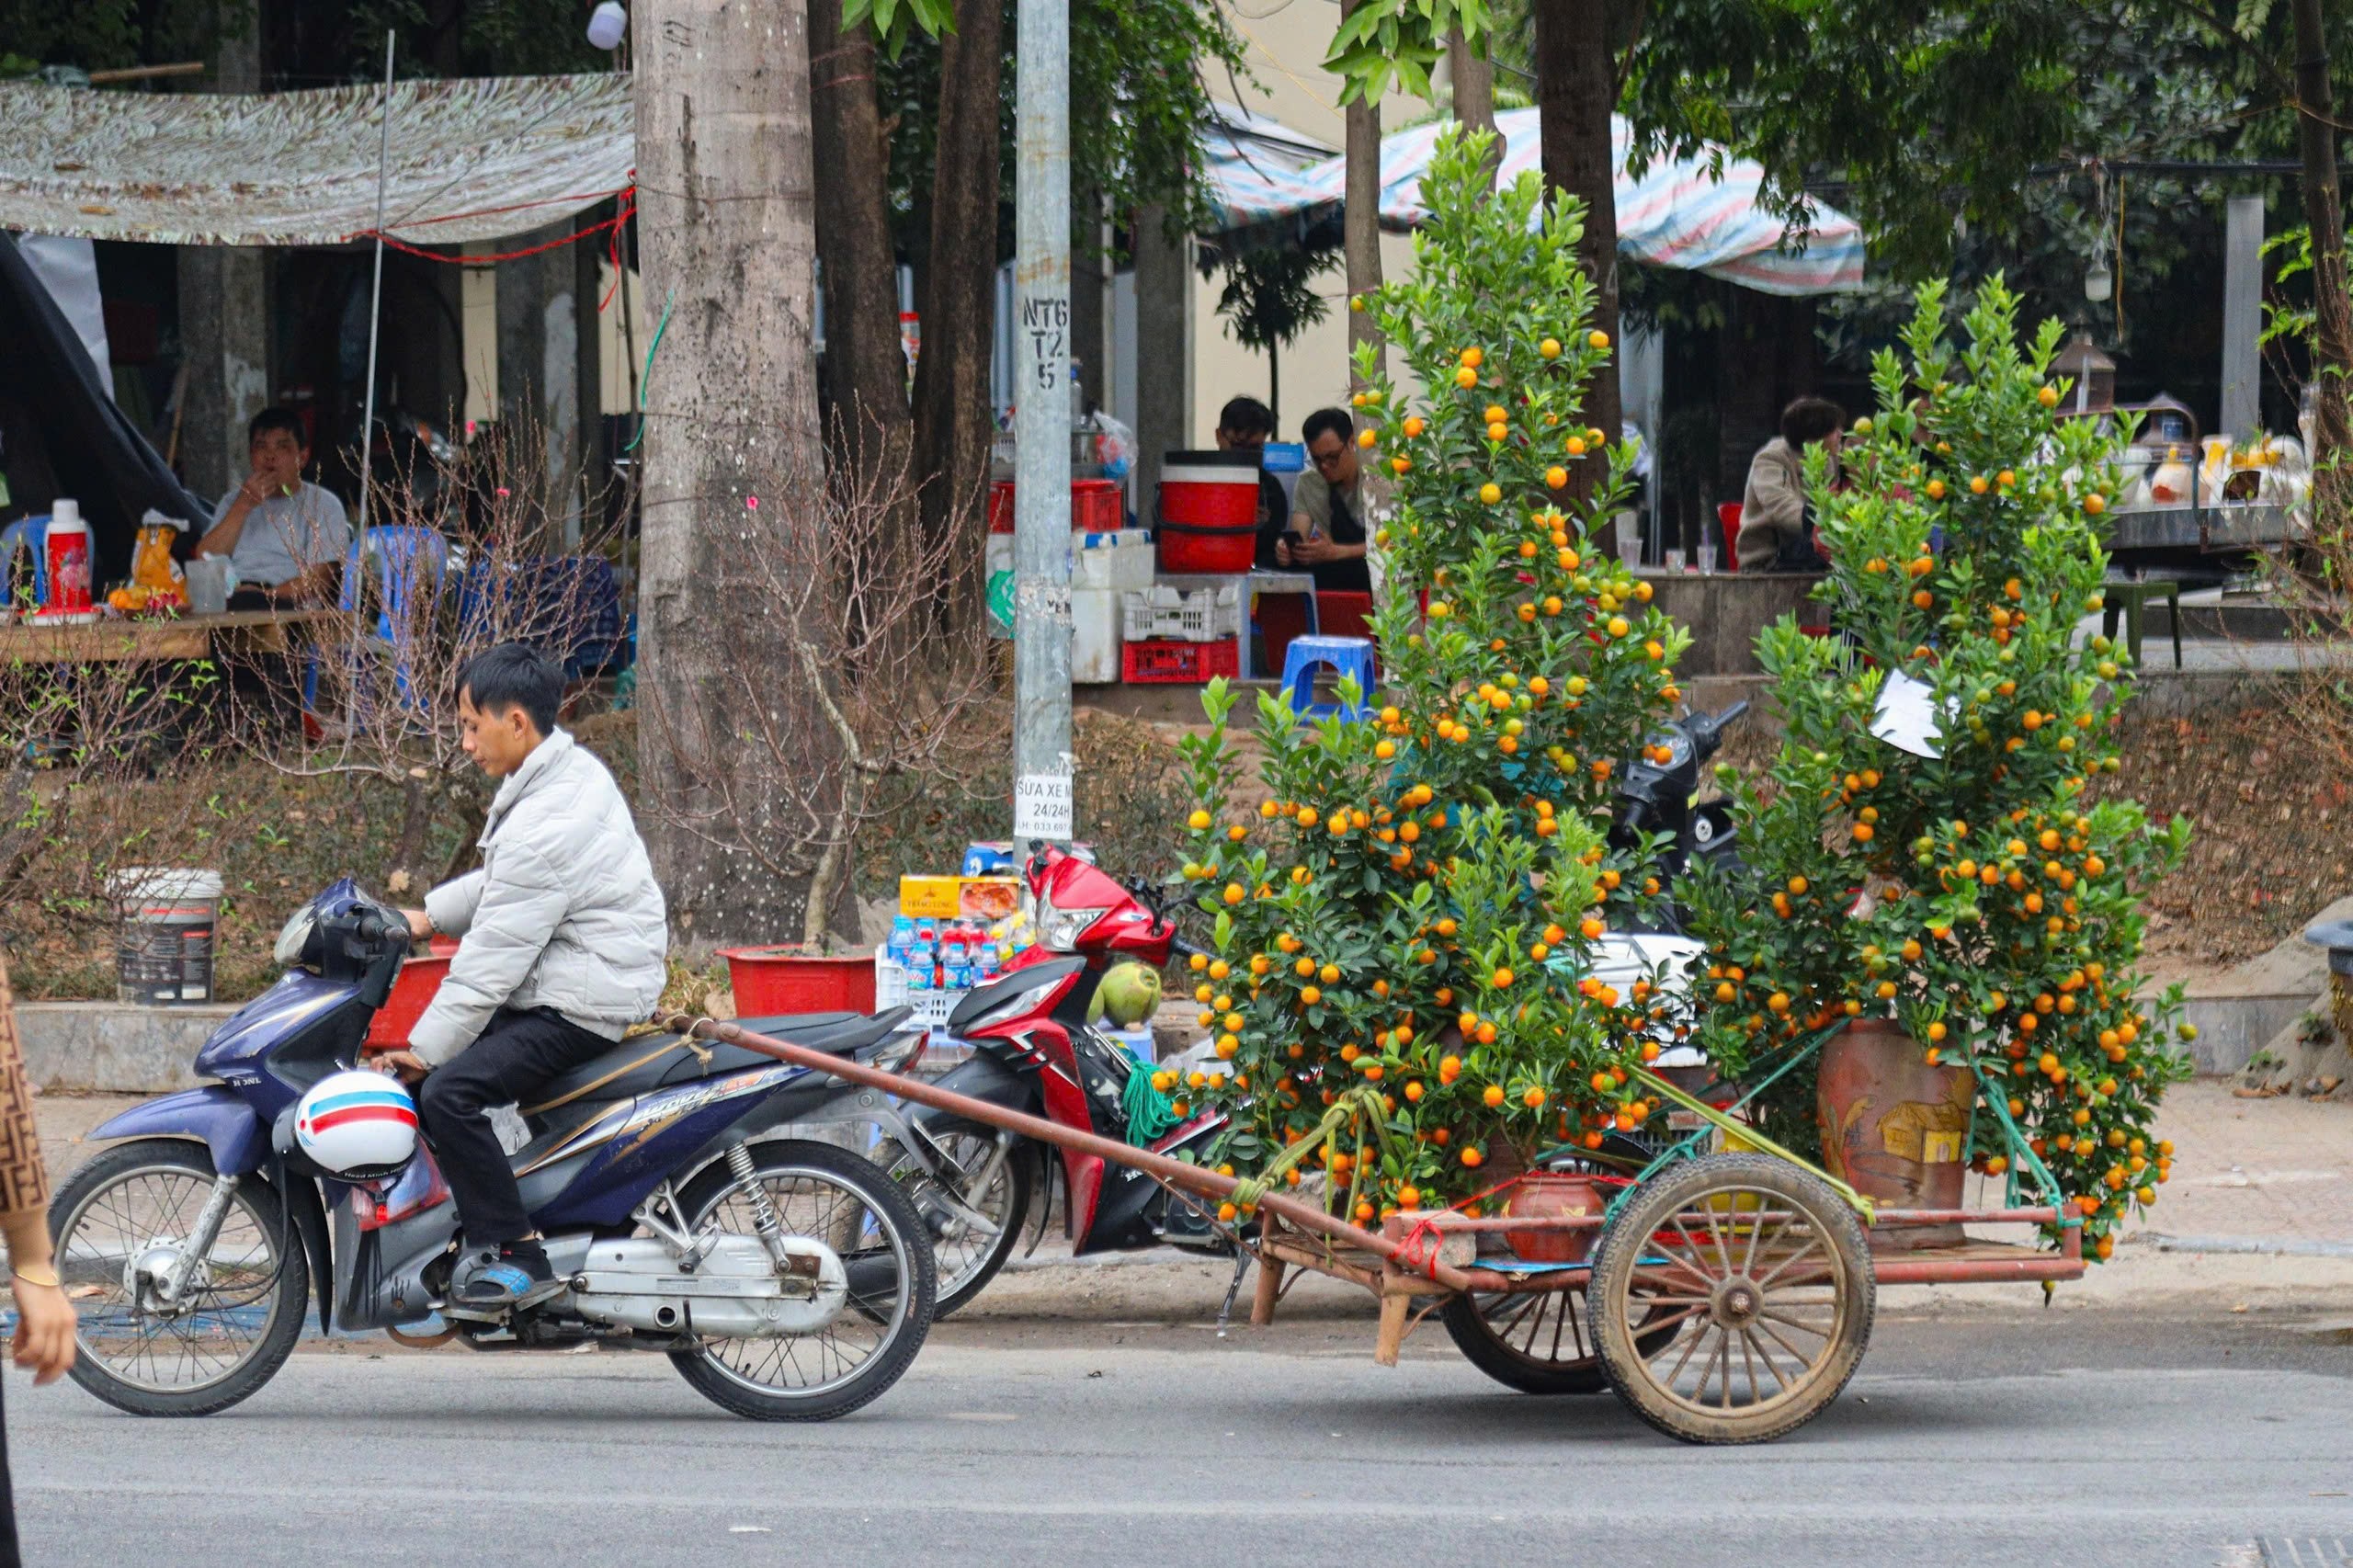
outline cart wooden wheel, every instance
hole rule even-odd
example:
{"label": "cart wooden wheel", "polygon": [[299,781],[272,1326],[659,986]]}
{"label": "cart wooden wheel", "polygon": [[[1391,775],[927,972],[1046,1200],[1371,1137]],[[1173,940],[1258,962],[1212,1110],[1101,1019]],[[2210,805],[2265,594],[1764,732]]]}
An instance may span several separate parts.
{"label": "cart wooden wheel", "polygon": [[[1449,1297],[1438,1315],[1454,1343],[1475,1367],[1506,1386],[1533,1395],[1597,1394],[1609,1385],[1595,1352],[1586,1285],[1580,1283],[1564,1289],[1525,1293],[1468,1292]],[[1654,1355],[1685,1330],[1685,1320],[1678,1316],[1672,1322],[1641,1334],[1638,1344]],[[1678,1309],[1660,1305],[1651,1317],[1664,1320]]]}
{"label": "cart wooden wheel", "polygon": [[[1681,1164],[1638,1187],[1604,1233],[1594,1260],[1590,1327],[1597,1358],[1620,1397],[1641,1418],[1665,1434],[1696,1444],[1734,1444],[1770,1440],[1794,1430],[1826,1408],[1851,1378],[1866,1349],[1874,1310],[1875,1284],[1862,1228],[1853,1209],[1827,1184],[1788,1161],[1756,1153],[1726,1153]],[[1669,1323],[1686,1331],[1655,1350],[1648,1343]]]}

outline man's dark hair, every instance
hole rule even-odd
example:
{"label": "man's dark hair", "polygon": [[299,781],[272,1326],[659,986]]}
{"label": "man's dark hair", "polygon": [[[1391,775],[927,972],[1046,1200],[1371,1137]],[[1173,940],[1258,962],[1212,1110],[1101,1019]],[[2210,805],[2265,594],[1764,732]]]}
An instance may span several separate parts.
{"label": "man's dark hair", "polygon": [[1311,448],[1322,435],[1328,433],[1337,436],[1345,445],[1354,439],[1354,427],[1352,415],[1347,410],[1336,407],[1328,407],[1315,411],[1305,418],[1302,428],[1302,442]]}
{"label": "man's dark hair", "polygon": [[1797,398],[1783,410],[1779,423],[1780,434],[1790,447],[1795,449],[1822,440],[1847,423],[1845,411],[1838,403],[1821,397],[1809,395]]}
{"label": "man's dark hair", "polygon": [[520,707],[542,736],[553,733],[565,682],[561,667],[542,652],[526,643],[509,641],[473,656],[460,668],[457,682],[459,694],[480,712],[492,713]]}
{"label": "man's dark hair", "polygon": [[1271,439],[1277,432],[1277,422],[1273,413],[1262,401],[1247,396],[1236,396],[1226,403],[1220,414],[1218,429],[1236,435],[1258,435]]}
{"label": "man's dark hair", "polygon": [[251,418],[248,427],[248,440],[249,446],[267,431],[280,431],[290,435],[300,449],[307,450],[310,445],[309,437],[301,417],[290,409],[274,405],[264,408]]}

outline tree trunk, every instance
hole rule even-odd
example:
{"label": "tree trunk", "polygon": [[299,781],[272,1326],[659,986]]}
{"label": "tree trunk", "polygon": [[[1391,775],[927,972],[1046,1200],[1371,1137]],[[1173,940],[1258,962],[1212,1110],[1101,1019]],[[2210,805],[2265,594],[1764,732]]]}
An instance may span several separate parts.
{"label": "tree trunk", "polygon": [[[1609,334],[1613,357],[1586,388],[1584,417],[1615,444],[1622,425],[1617,363],[1619,351],[1618,238],[1614,199],[1616,164],[1610,119],[1616,95],[1607,0],[1548,0],[1535,6],[1535,41],[1542,165],[1547,187],[1575,195],[1584,205],[1584,229],[1578,255],[1596,287],[1591,328]],[[1572,469],[1574,494],[1587,499],[1598,489],[1603,471],[1598,463],[1586,462]],[[1602,549],[1615,552],[1614,537],[1607,528],[1597,529]]]}
{"label": "tree trunk", "polygon": [[1269,364],[1269,391],[1268,406],[1276,418],[1279,433],[1281,426],[1281,414],[1279,390],[1279,346],[1271,343],[1267,348]]}
{"label": "tree trunk", "polygon": [[2335,146],[2334,107],[2322,0],[2292,0],[2297,55],[2298,133],[2303,167],[2302,183],[2314,259],[2313,288],[2317,316],[2313,375],[2317,389],[2313,457],[2329,456],[2334,461],[2313,463],[2313,517],[2322,528],[2342,531],[2353,523],[2353,477],[2342,466],[2353,454],[2353,427],[2348,426],[2347,385],[2353,375],[2353,298],[2348,298],[2348,276],[2339,173]]}
{"label": "tree trunk", "polygon": [[1071,351],[1086,404],[1091,408],[1110,407],[1110,365],[1105,346],[1108,292],[1104,278],[1104,201],[1099,190],[1074,179],[1070,199],[1074,217],[1070,254]]}
{"label": "tree trunk", "polygon": [[895,256],[889,223],[884,141],[876,99],[874,40],[867,24],[846,32],[841,26],[842,0],[808,0],[814,165],[829,173],[816,187],[815,230],[825,309],[827,373],[843,428],[831,432],[842,444],[835,457],[864,468],[893,457],[903,461],[913,435],[898,316]]}
{"label": "tree trunk", "polygon": [[[808,477],[822,472],[813,347],[815,245],[806,13],[736,0],[640,0],[635,11],[637,144],[645,282],[655,298],[675,296],[658,396],[647,412],[642,497],[644,540],[640,585],[641,766],[650,801],[643,825],[677,926],[709,940],[766,940],[798,926],[805,893],[757,871],[754,858],[687,825],[693,814],[730,802],[720,834],[744,839],[779,833],[790,791],[767,790],[756,777],[706,778],[704,770],[754,772],[758,748],[713,748],[692,769],[665,742],[683,719],[730,712],[739,688],[729,673],[746,665],[776,671],[783,702],[795,631],[771,597],[752,590],[743,550],[726,548],[756,516],[765,529],[801,527]],[[829,753],[835,743],[812,724],[808,746]]]}
{"label": "tree trunk", "polygon": [[1136,302],[1137,418],[1138,460],[1135,506],[1147,527],[1154,519],[1158,483],[1165,453],[1186,447],[1190,413],[1189,379],[1185,370],[1189,354],[1188,301],[1195,281],[1188,263],[1187,237],[1180,232],[1171,238],[1165,227],[1166,210],[1157,205],[1139,208],[1131,231]]}
{"label": "tree trunk", "polygon": [[[1378,104],[1353,100],[1345,109],[1345,179],[1344,241],[1347,289],[1351,300],[1370,294],[1382,284],[1379,221],[1381,120]],[[1368,381],[1354,369],[1354,352],[1361,344],[1373,344],[1376,355],[1374,374],[1385,374],[1385,347],[1371,312],[1350,312],[1351,390],[1363,390]]]}
{"label": "tree trunk", "polygon": [[[954,31],[941,39],[941,73],[923,346],[915,387],[916,476],[922,485],[921,512],[926,531],[936,539],[972,527],[986,482],[993,431],[991,374],[999,227],[1002,0],[958,0]],[[977,583],[979,565],[976,544],[970,576]]]}
{"label": "tree trunk", "polygon": [[[1474,53],[1459,27],[1449,33],[1448,55],[1454,119],[1466,130],[1496,132],[1492,61]],[[1504,147],[1499,135],[1489,150],[1485,162],[1491,184],[1501,168]],[[1540,0],[1536,8],[1540,13],[1546,6]]]}

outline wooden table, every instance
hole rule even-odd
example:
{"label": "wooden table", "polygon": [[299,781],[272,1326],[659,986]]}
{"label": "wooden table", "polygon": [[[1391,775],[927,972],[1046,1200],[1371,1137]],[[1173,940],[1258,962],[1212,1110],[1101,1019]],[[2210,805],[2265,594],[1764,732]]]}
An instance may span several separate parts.
{"label": "wooden table", "polygon": [[280,653],[290,649],[290,629],[305,626],[325,627],[347,619],[347,612],[325,608],[240,611],[207,616],[186,615],[169,619],[106,619],[84,625],[45,625],[22,622],[0,628],[0,662],[81,664],[204,659],[224,653]]}

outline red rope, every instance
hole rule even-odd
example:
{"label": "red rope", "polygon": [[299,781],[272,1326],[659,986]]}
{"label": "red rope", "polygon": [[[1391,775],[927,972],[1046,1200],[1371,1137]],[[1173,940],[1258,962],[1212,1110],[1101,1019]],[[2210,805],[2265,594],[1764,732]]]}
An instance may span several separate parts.
{"label": "red rope", "polygon": [[[516,251],[485,255],[449,255],[427,249],[372,230],[363,232],[355,238],[377,238],[392,249],[429,260],[460,266],[483,266],[525,258],[578,242],[599,233],[607,233],[608,256],[615,267],[617,290],[620,271],[620,237],[622,228],[636,210],[634,187],[624,187],[615,216],[544,243]],[[608,290],[598,304],[601,312],[610,301],[613,290]]]}

